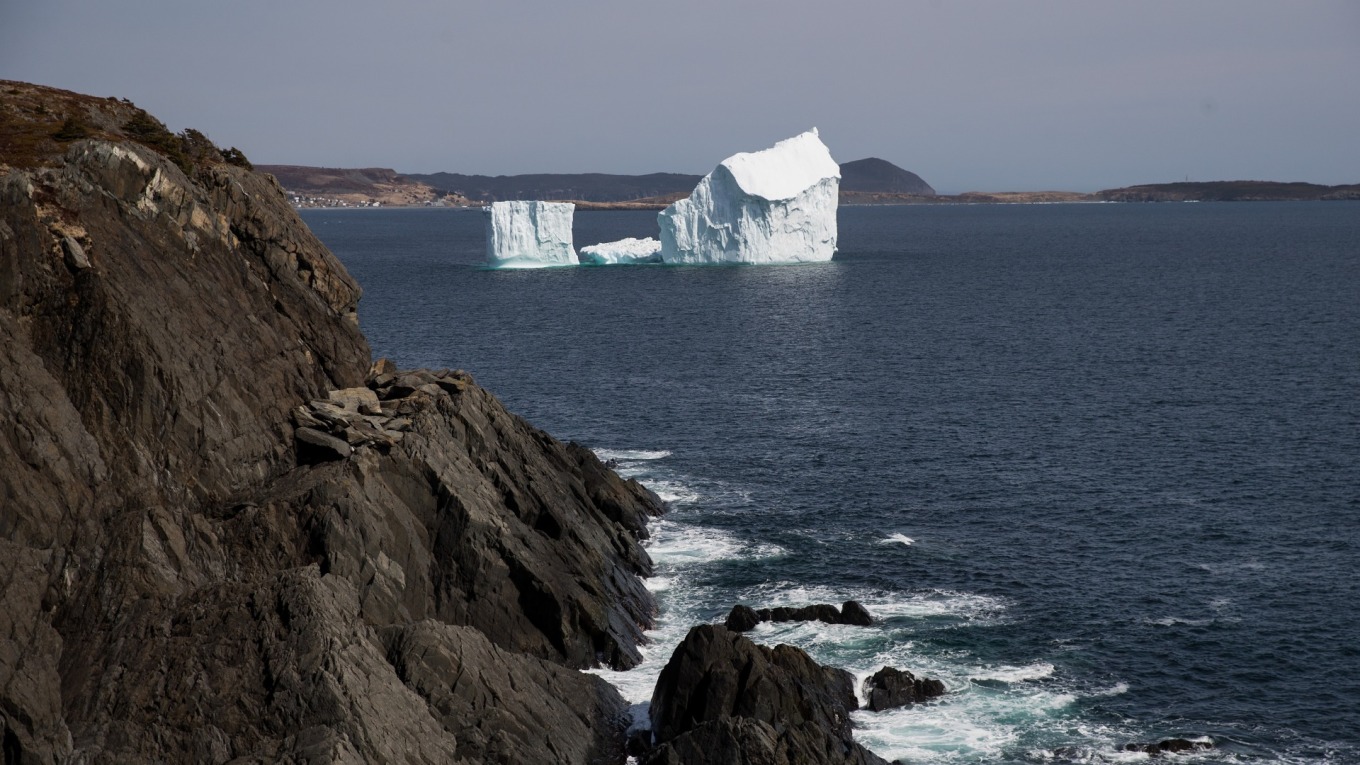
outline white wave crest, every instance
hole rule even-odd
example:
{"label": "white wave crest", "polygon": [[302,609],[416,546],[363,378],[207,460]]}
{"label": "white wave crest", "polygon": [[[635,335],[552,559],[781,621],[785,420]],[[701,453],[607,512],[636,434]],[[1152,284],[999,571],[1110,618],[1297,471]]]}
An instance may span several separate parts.
{"label": "white wave crest", "polygon": [[701,495],[689,486],[679,481],[668,479],[651,479],[641,481],[661,499],[668,504],[679,504],[692,503],[700,499]]}
{"label": "white wave crest", "polygon": [[676,523],[663,520],[654,525],[651,539],[645,546],[652,559],[662,568],[678,565],[704,563],[736,557],[745,545],[730,534],[720,530]]}
{"label": "white wave crest", "polygon": [[1003,666],[985,668],[981,671],[969,675],[970,680],[993,681],[1009,683],[1016,683],[1046,678],[1052,676],[1055,670],[1054,664],[1041,662],[1021,667]]}
{"label": "white wave crest", "polygon": [[911,546],[915,544],[915,540],[901,533],[895,533],[879,541],[879,544],[888,544],[899,543],[905,546]]}
{"label": "white wave crest", "polygon": [[596,456],[603,461],[613,460],[622,461],[643,461],[658,460],[671,456],[672,452],[667,450],[623,449],[612,449],[601,448],[593,450]]}
{"label": "white wave crest", "polygon": [[1197,619],[1169,616],[1156,619],[1146,619],[1145,622],[1150,625],[1163,627],[1182,626],[1206,626],[1212,624],[1215,620],[1212,618],[1203,618]]}
{"label": "white wave crest", "polygon": [[1117,683],[1109,688],[1091,694],[1092,696],[1105,697],[1121,695],[1129,691],[1129,685],[1123,681]]}
{"label": "white wave crest", "polygon": [[811,586],[779,581],[754,587],[741,594],[741,601],[758,608],[788,606],[793,607],[826,603],[838,605],[847,600],[855,600],[868,609],[875,619],[949,617],[971,620],[995,618],[1005,611],[1006,604],[1002,598],[979,594],[942,590],[908,593],[862,589],[840,589],[823,586]]}

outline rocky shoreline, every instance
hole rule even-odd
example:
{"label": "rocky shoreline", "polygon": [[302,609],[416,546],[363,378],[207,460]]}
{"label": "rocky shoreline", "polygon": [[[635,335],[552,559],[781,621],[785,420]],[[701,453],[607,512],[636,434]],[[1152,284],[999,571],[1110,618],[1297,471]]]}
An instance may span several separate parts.
{"label": "rocky shoreline", "polygon": [[511,413],[464,373],[446,370],[402,370],[372,357],[356,321],[360,288],[298,218],[277,182],[186,133],[175,136],[130,104],[6,81],[0,88],[0,398],[0,735],[4,764],[71,762],[623,762],[630,753],[644,762],[882,762],[852,741],[847,713],[858,704],[849,674],[818,666],[797,648],[763,648],[719,626],[698,626],[672,658],[652,706],[657,737],[628,737],[628,708],[613,686],[580,668],[634,666],[656,605],[642,581],[653,569],[642,542],[662,502],[638,482],[622,479],[585,447],[560,442]]}
{"label": "rocky shoreline", "polygon": [[[741,634],[764,621],[810,620],[869,627],[874,617],[858,603],[768,609],[735,604],[724,625],[696,625],[666,663],[650,700],[651,731],[631,731],[632,712],[613,686],[582,668],[634,668],[657,606],[642,580],[654,570],[644,546],[649,521],[666,510],[657,496],[577,444],[562,443],[513,414],[462,371],[401,369],[372,355],[358,327],[359,286],[300,220],[274,177],[253,171],[237,149],[220,150],[193,130],[176,135],[132,104],[14,82],[0,84],[0,764],[171,762],[236,763],[762,763],[884,763],[854,740],[850,714],[862,704],[874,712],[942,697],[943,683],[888,666],[857,685],[846,671],[819,665],[795,646],[760,647]],[[1155,756],[1213,747],[1202,737],[1128,744],[1127,751]],[[1082,752],[1053,751],[1057,761],[1081,759]]]}

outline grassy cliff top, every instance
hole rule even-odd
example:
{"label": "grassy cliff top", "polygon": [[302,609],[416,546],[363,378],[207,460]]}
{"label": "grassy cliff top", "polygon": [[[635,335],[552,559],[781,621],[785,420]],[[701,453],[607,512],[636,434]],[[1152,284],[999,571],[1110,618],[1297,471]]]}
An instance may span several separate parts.
{"label": "grassy cliff top", "polygon": [[172,133],[164,124],[128,100],[113,97],[101,98],[23,82],[0,80],[0,166],[28,169],[56,165],[71,142],[85,138],[139,143],[164,154],[186,171],[197,165],[227,162],[248,167],[251,163],[235,148],[220,150],[200,131],[187,129],[178,134]]}

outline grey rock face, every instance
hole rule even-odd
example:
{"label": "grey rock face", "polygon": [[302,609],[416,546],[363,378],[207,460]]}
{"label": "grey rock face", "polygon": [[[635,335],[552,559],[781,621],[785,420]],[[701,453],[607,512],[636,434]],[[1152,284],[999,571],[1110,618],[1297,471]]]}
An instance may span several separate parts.
{"label": "grey rock face", "polygon": [[[123,141],[75,141],[59,164],[0,177],[0,745],[6,762],[590,762],[622,759],[621,701],[610,687],[573,669],[599,663],[630,667],[655,606],[638,578],[652,567],[639,542],[660,501],[634,482],[622,480],[584,448],[559,442],[510,413],[464,374],[374,368],[356,322],[359,287],[297,217],[272,179],[226,164],[199,164],[188,172],[147,148]],[[298,458],[318,446],[335,459]]]}
{"label": "grey rock face", "polygon": [[660,676],[651,701],[651,721],[658,746],[646,761],[666,764],[719,762],[880,763],[884,762],[852,740],[849,712],[857,707],[853,676],[843,670],[820,666],[799,649],[785,644],[769,649],[717,625],[702,625],[692,629],[673,654]]}
{"label": "grey rock face", "polygon": [[811,763],[851,763],[855,765],[877,765],[883,763],[881,759],[861,748],[844,746],[832,737],[817,734],[811,731],[779,730],[764,721],[741,717],[730,717],[704,723],[659,747],[647,757],[646,765],[691,765],[699,763],[718,765],[805,765]]}
{"label": "grey rock face", "polygon": [[354,451],[346,441],[313,428],[303,427],[294,432],[298,450],[298,462],[306,464],[314,464],[320,462],[348,458]]}
{"label": "grey rock face", "polygon": [[[610,685],[596,676],[569,670],[495,647],[478,630],[430,621],[386,628],[382,632],[388,656],[397,672],[426,703],[432,714],[458,742],[458,755],[472,762],[617,762],[623,760],[622,735],[630,721],[626,705]],[[545,737],[553,757],[544,759]],[[535,689],[532,697],[516,689]]]}

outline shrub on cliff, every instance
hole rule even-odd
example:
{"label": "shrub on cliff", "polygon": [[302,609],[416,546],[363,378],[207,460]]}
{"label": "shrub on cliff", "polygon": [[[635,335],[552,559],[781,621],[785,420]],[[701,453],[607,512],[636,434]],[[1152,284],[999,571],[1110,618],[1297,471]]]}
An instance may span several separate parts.
{"label": "shrub on cliff", "polygon": [[234,146],[221,152],[222,157],[224,161],[230,164],[245,168],[250,170],[254,170],[254,166],[242,152]]}
{"label": "shrub on cliff", "polygon": [[144,111],[140,110],[121,126],[124,133],[130,138],[165,155],[187,173],[191,171],[193,164],[182,149],[180,140],[161,122]]}
{"label": "shrub on cliff", "polygon": [[160,121],[140,109],[134,116],[122,125],[122,130],[128,137],[165,155],[187,173],[191,173],[195,167],[222,162],[254,170],[253,166],[239,149],[220,150],[205,134],[195,129],[187,128],[179,134],[174,134]]}
{"label": "shrub on cliff", "polygon": [[53,138],[60,142],[67,142],[81,139],[89,137],[90,131],[88,127],[78,117],[71,116],[66,118],[60,128],[53,134]]}
{"label": "shrub on cliff", "polygon": [[178,137],[179,146],[181,151],[190,163],[196,165],[221,161],[222,156],[218,148],[204,133],[188,127]]}

